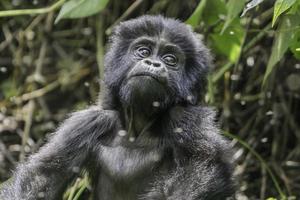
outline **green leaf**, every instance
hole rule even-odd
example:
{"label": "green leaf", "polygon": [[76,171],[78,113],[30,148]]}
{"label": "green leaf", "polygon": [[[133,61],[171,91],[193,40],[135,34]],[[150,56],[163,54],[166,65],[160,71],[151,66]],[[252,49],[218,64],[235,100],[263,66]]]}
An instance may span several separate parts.
{"label": "green leaf", "polygon": [[235,63],[239,57],[241,50],[241,46],[245,35],[245,31],[241,25],[240,24],[238,19],[237,19],[232,22],[230,27],[226,29],[222,35],[218,33],[212,34],[211,37],[213,41],[212,47],[213,47],[215,51],[226,56],[232,63]]}
{"label": "green leaf", "polygon": [[226,9],[226,5],[224,1],[225,0],[210,0],[208,4],[206,5],[204,10],[202,14],[202,21],[205,23],[206,27],[216,25],[221,19],[223,23],[224,18],[225,19],[227,11]]}
{"label": "green leaf", "polygon": [[290,47],[290,51],[293,53],[294,57],[300,60],[300,29],[299,27],[296,31],[295,35],[291,43]]}
{"label": "green leaf", "polygon": [[58,24],[59,20],[66,18],[80,18],[90,16],[99,12],[106,7],[107,4],[109,0],[70,0],[63,5],[55,21],[56,24],[57,22]]}
{"label": "green leaf", "polygon": [[203,11],[205,7],[207,0],[201,0],[197,7],[193,13],[186,22],[186,23],[191,25],[192,27],[196,27],[200,22],[200,20],[202,16]]}
{"label": "green leaf", "polygon": [[280,61],[284,54],[286,52],[294,38],[297,30],[297,29],[294,28],[300,23],[299,16],[300,15],[285,15],[280,23],[278,30],[276,32],[275,38],[273,43],[271,55],[269,59],[263,81],[263,86],[264,86],[267,79],[273,70],[277,62]]}
{"label": "green leaf", "polygon": [[291,7],[296,1],[297,0],[276,0],[274,8],[274,10],[272,22],[272,27],[273,27],[276,21],[280,15]]}
{"label": "green leaf", "polygon": [[299,0],[295,2],[291,7],[287,13],[288,14],[298,14],[296,13],[300,11],[299,6],[300,8],[300,1]]}
{"label": "green leaf", "polygon": [[17,86],[16,87],[16,83],[12,80],[8,79],[4,81],[3,81],[0,86],[0,89],[3,93],[6,100],[7,98],[7,100],[12,97],[18,96],[20,88],[19,90]]}
{"label": "green leaf", "polygon": [[225,23],[222,29],[221,34],[225,33],[224,32],[229,26],[232,22],[239,14],[243,9],[245,4],[245,0],[229,0],[229,2],[227,4],[227,15]]}

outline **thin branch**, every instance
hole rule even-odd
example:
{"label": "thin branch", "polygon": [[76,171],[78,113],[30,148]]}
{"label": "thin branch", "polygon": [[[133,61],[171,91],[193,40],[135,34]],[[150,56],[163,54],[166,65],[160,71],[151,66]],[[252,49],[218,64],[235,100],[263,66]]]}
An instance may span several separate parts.
{"label": "thin branch", "polygon": [[108,29],[106,29],[105,33],[108,35],[110,35],[114,26],[122,21],[128,17],[134,10],[140,6],[143,1],[144,0],[136,0],[135,2],[131,4],[129,8],[116,20],[115,21]]}
{"label": "thin branch", "polygon": [[29,100],[40,97],[53,90],[59,86],[60,84],[58,80],[55,81],[40,89],[38,89],[29,93],[24,94],[20,97],[16,97],[15,101],[19,103],[20,102],[26,101]]}
{"label": "thin branch", "polygon": [[25,124],[24,131],[22,137],[22,142],[21,149],[19,157],[20,161],[24,161],[25,157],[25,151],[26,145],[30,135],[30,131],[33,119],[33,115],[35,108],[35,104],[34,100],[30,100],[28,104],[27,113],[25,120]]}
{"label": "thin branch", "polygon": [[57,9],[61,6],[63,5],[63,3],[67,0],[60,0],[58,1],[52,5],[48,7],[35,9],[28,9],[12,10],[0,11],[0,17],[18,16],[21,15],[31,15],[44,14],[53,11]]}
{"label": "thin branch", "polygon": [[[103,65],[104,59],[104,49],[103,32],[103,17],[99,17],[99,20],[95,20],[96,24],[96,42],[97,52],[96,57],[98,68],[99,76],[101,82],[103,80],[104,70],[104,63]],[[102,89],[101,87],[100,89]]]}

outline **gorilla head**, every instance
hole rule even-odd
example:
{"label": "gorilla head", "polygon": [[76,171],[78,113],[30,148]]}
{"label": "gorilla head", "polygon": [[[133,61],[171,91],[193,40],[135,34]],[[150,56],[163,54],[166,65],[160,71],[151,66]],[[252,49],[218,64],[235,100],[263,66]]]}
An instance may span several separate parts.
{"label": "gorilla head", "polygon": [[180,104],[185,103],[196,104],[204,92],[206,84],[206,76],[210,62],[210,57],[208,51],[190,28],[181,22],[173,19],[165,18],[161,16],[144,16],[131,20],[122,23],[116,27],[110,39],[110,46],[105,58],[105,84],[111,94],[123,104],[129,106],[134,106],[142,108],[146,108],[150,106],[162,109],[169,107],[175,104]]}

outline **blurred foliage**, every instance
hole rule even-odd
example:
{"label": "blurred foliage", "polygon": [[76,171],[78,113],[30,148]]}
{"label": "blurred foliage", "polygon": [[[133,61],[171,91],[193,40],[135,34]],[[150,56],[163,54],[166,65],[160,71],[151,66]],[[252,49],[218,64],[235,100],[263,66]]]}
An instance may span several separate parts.
{"label": "blurred foliage", "polygon": [[[191,25],[210,48],[215,57],[215,66],[209,78],[208,92],[205,99],[219,110],[219,116],[225,135],[232,138],[236,149],[234,156],[237,162],[236,171],[238,184],[237,199],[300,199],[300,111],[300,0],[278,0],[274,1],[264,0],[191,0],[187,1],[175,0],[123,0],[61,0],[55,1],[23,0],[2,0],[0,4],[0,21],[1,25],[0,42],[0,180],[4,181],[11,175],[9,170],[44,143],[46,134],[55,130],[56,125],[63,120],[70,111],[84,108],[98,99],[99,84],[103,76],[103,57],[107,37],[115,25],[121,21],[145,14],[159,14],[180,19]],[[89,188],[87,177],[83,174],[65,194],[65,199],[87,199]],[[78,18],[72,20],[67,18]]]}

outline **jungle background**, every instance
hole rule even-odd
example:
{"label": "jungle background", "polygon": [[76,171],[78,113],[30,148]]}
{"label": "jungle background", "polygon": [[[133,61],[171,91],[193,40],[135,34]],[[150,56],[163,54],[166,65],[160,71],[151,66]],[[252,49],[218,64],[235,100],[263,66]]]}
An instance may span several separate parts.
{"label": "jungle background", "polygon": [[[121,21],[145,14],[158,14],[179,19],[192,26],[211,50],[214,56],[214,65],[209,80],[208,91],[204,100],[217,109],[223,134],[231,140],[235,150],[234,158],[237,164],[235,170],[238,184],[237,199],[300,199],[300,43],[300,0],[186,0],[57,0],[0,0],[0,7],[0,183],[8,179],[17,163],[24,160],[30,154],[36,151],[46,140],[47,134],[53,132],[59,123],[65,119],[68,113],[85,108],[98,100],[99,86],[103,77],[103,58],[108,38],[113,27]],[[88,179],[82,174],[65,194],[65,199],[87,199],[89,192]]]}

